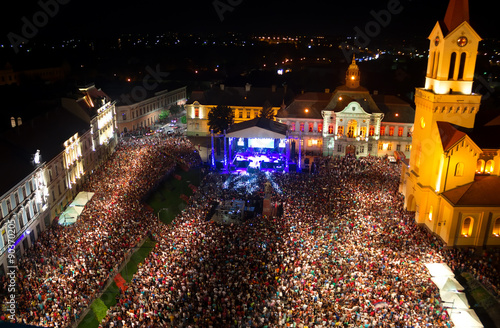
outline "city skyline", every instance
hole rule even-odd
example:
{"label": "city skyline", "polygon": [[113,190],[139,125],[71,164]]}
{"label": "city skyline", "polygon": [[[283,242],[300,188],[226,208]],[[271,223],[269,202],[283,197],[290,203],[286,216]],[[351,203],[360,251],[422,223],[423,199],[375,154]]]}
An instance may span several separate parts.
{"label": "city skyline", "polygon": [[[354,36],[367,32],[372,38],[428,36],[436,21],[443,19],[448,1],[432,2],[430,0],[416,1],[407,0],[403,1],[394,0],[374,2],[360,1],[353,3],[337,3],[333,9],[330,4],[316,0],[305,2],[268,2],[260,1],[246,2],[242,0],[222,0],[169,3],[166,7],[149,0],[138,3],[113,1],[102,3],[92,0],[82,3],[65,0],[42,0],[29,3],[9,3],[0,18],[1,35],[0,44],[6,46],[18,42],[28,43],[37,38],[63,38],[80,37],[101,38],[113,37],[126,33],[203,32],[221,32],[228,31],[260,33],[303,34],[315,34]],[[498,36],[493,12],[486,9],[486,0],[471,2],[470,21],[482,38],[494,38]]]}

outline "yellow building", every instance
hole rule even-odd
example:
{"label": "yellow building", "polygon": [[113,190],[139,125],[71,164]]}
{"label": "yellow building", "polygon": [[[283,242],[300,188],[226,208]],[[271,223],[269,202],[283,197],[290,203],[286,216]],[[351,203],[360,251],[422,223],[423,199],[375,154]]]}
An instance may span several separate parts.
{"label": "yellow building", "polygon": [[286,89],[273,87],[269,88],[254,88],[248,83],[243,87],[227,87],[222,84],[205,91],[193,91],[188,102],[185,106],[187,123],[186,135],[191,136],[206,136],[210,135],[208,123],[208,114],[210,110],[218,105],[224,105],[229,107],[233,110],[234,116],[234,123],[238,123],[250,120],[258,117],[263,107],[270,107],[273,111],[275,116],[283,103],[287,94]]}
{"label": "yellow building", "polygon": [[451,0],[444,19],[436,24],[429,37],[430,43],[429,57],[426,75],[425,88],[416,88],[415,101],[416,108],[411,157],[402,170],[401,189],[405,196],[405,205],[408,210],[415,211],[415,219],[417,223],[424,225],[443,240],[448,247],[471,246],[482,247],[500,245],[500,180],[499,176],[500,158],[499,154],[500,142],[490,134],[491,130],[498,129],[500,124],[497,119],[484,126],[475,126],[475,118],[480,106],[481,96],[472,92],[474,71],[480,38],[469,24],[468,2],[464,0]]}

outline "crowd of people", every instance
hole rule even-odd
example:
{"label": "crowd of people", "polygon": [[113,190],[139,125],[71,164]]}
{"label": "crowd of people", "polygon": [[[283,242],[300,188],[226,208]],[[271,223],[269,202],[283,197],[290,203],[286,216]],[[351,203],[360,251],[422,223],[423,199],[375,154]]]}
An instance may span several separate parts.
{"label": "crowd of people", "polygon": [[427,262],[448,262],[450,253],[446,253],[438,239],[416,225],[412,214],[403,209],[402,195],[398,193],[399,167],[379,158],[366,158],[361,160],[346,157],[323,164],[319,174],[273,174],[272,203],[284,205],[283,218],[263,216],[237,224],[224,225],[204,220],[210,203],[230,198],[249,198],[244,192],[262,193],[267,177],[263,175],[246,179],[250,188],[234,186],[234,178],[213,172],[205,178],[188,208],[168,226],[158,226],[153,233],[158,244],[142,265],[116,305],[110,308],[100,327],[317,327],[449,327],[453,325],[439,297],[439,293],[423,264]]}
{"label": "crowd of people", "polygon": [[[48,327],[67,327],[78,318],[81,312],[86,309],[102,290],[109,278],[120,266],[129,252],[150,233],[152,225],[157,224],[156,216],[142,204],[142,199],[162,178],[172,173],[178,164],[185,165],[198,165],[200,160],[190,142],[184,138],[172,138],[164,136],[155,136],[148,138],[132,139],[120,142],[110,159],[105,163],[91,176],[83,189],[95,193],[74,225],[68,227],[64,227],[56,223],[40,235],[35,244],[19,261],[16,276],[17,307],[14,317],[8,312],[2,313],[2,319],[12,322]],[[2,297],[5,302],[7,282],[4,277],[2,281]]]}
{"label": "crowd of people", "polygon": [[[270,175],[259,173],[239,177],[213,172],[207,174],[184,210],[168,226],[157,221],[141,202],[148,190],[154,189],[160,178],[172,172],[179,161],[188,167],[199,164],[199,157],[188,140],[181,138],[154,137],[121,143],[108,163],[92,177],[86,188],[96,193],[75,225],[69,228],[56,226],[46,231],[18,266],[19,310],[15,321],[44,326],[65,327],[94,299],[110,276],[124,260],[127,250],[132,248],[149,233],[157,243],[100,324],[101,328],[120,327],[206,327],[210,328],[271,327],[323,328],[330,327],[453,327],[447,311],[424,265],[428,262],[444,262],[457,271],[469,265],[487,278],[496,274],[488,261],[469,263],[472,258],[467,252],[445,249],[439,239],[415,224],[413,213],[404,210],[402,196],[399,192],[399,167],[378,157],[325,159],[315,174],[277,173]],[[247,199],[263,194],[269,181],[273,189],[265,191],[272,204],[283,206],[283,216],[260,216],[235,224],[220,224],[206,219],[213,203],[231,199]]]}

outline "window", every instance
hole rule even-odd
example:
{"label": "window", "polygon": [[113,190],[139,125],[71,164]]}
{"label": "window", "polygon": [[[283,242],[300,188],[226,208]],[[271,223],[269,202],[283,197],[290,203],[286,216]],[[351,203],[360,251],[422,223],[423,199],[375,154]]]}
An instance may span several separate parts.
{"label": "window", "polygon": [[338,126],[337,133],[337,135],[342,136],[344,133],[344,127],[342,126]]}
{"label": "window", "polygon": [[304,132],[304,124],[302,121],[300,124],[300,131],[303,132]]}
{"label": "window", "polygon": [[462,175],[463,177],[464,164],[460,162],[459,164],[458,162],[455,168],[455,176],[461,177]]}
{"label": "window", "polygon": [[368,152],[371,152],[372,150],[372,144],[368,144]]}
{"label": "window", "polygon": [[194,116],[195,118],[199,118],[199,107],[195,107],[194,110]]}
{"label": "window", "polygon": [[295,123],[296,122],[291,122],[290,127],[291,131],[295,131],[296,128]]}
{"label": "window", "polygon": [[380,129],[380,134],[381,136],[385,135],[385,126],[381,126]]}
{"label": "window", "polygon": [[364,146],[360,146],[359,149],[359,151],[360,153],[364,153]]}
{"label": "window", "polygon": [[12,127],[16,127],[16,121],[14,117],[11,117],[11,125]]}
{"label": "window", "polygon": [[250,114],[251,116],[250,111],[247,111],[246,114],[246,118],[249,119],[250,119]]}
{"label": "window", "polygon": [[319,123],[318,126],[318,132],[321,133],[323,132],[323,124]]}
{"label": "window", "polygon": [[396,147],[396,151],[400,151],[401,150],[401,146],[399,143]]}
{"label": "window", "polygon": [[243,117],[243,111],[238,111],[238,118],[242,119]]}
{"label": "window", "polygon": [[337,150],[338,152],[342,152],[342,145],[340,144],[337,145]]}
{"label": "window", "polygon": [[462,224],[461,233],[462,236],[465,237],[470,237],[472,233],[473,223],[473,219],[470,217],[466,217],[468,218],[465,218]]}
{"label": "window", "polygon": [[499,237],[500,235],[500,217],[496,219],[493,226],[493,232],[492,230],[493,235],[496,235],[494,236]]}
{"label": "window", "polygon": [[308,130],[309,132],[313,132],[314,128],[314,123],[309,123],[308,126]]}
{"label": "window", "polygon": [[392,149],[392,143],[389,143],[388,146],[387,150],[391,151]]}
{"label": "window", "polygon": [[389,136],[394,136],[394,127],[390,126],[392,127],[389,127]]}
{"label": "window", "polygon": [[405,147],[405,151],[407,152],[411,150],[411,145],[409,144],[408,143]]}
{"label": "window", "polygon": [[333,134],[333,129],[334,131],[333,125],[329,125],[328,130],[328,134]]}
{"label": "window", "polygon": [[360,135],[361,137],[365,137],[366,135],[366,127],[364,126],[362,127],[360,127]]}
{"label": "window", "polygon": [[374,126],[370,126],[369,129],[369,136],[374,136],[375,127]]}
{"label": "window", "polygon": [[125,121],[126,119],[126,113],[122,113],[122,120]]}
{"label": "window", "polygon": [[378,150],[383,150],[383,145],[384,144],[380,143],[378,145]]}
{"label": "window", "polygon": [[457,55],[454,51],[451,55],[450,62],[449,72],[448,76],[448,80],[453,80],[454,73],[455,67],[456,57]]}
{"label": "window", "polygon": [[492,160],[488,160],[486,163],[485,169],[485,173],[489,174],[493,173],[494,167],[494,161]]}
{"label": "window", "polygon": [[398,136],[401,137],[403,136],[404,128],[403,127],[399,127],[398,130]]}
{"label": "window", "polygon": [[484,160],[481,159],[477,161],[476,169],[476,173],[480,173],[480,174],[484,173],[485,164]]}

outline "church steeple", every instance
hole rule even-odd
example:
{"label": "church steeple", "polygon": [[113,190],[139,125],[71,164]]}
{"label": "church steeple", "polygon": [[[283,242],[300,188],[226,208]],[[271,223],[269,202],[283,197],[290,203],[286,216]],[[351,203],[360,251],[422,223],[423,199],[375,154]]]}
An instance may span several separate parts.
{"label": "church steeple", "polygon": [[448,30],[448,33],[451,32],[461,24],[461,23],[466,22],[470,23],[469,20],[469,9],[468,0],[450,0],[445,16],[444,21],[445,25]]}
{"label": "church steeple", "polygon": [[352,61],[346,73],[346,86],[349,88],[358,88],[360,85],[360,72],[355,60],[355,56],[353,55]]}
{"label": "church steeple", "polygon": [[437,94],[460,93],[458,94],[468,95],[472,94],[472,87],[478,46],[481,39],[469,24],[469,17],[468,0],[450,0],[444,21],[436,24],[429,37],[430,41],[429,53],[429,57],[427,69],[425,89],[431,90]]}

